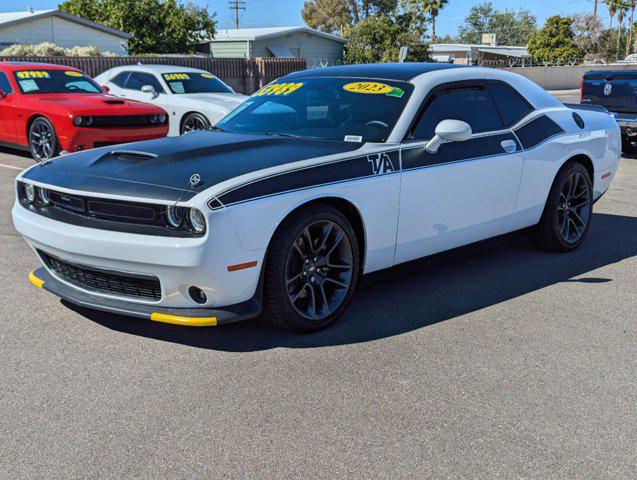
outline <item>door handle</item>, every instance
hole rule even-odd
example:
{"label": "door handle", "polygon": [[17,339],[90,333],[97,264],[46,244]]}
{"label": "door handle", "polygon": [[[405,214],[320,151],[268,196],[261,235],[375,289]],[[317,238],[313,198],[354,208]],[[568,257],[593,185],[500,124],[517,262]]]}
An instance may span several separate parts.
{"label": "door handle", "polygon": [[514,153],[517,149],[517,145],[515,141],[513,140],[506,140],[501,142],[501,145],[504,150],[508,153]]}

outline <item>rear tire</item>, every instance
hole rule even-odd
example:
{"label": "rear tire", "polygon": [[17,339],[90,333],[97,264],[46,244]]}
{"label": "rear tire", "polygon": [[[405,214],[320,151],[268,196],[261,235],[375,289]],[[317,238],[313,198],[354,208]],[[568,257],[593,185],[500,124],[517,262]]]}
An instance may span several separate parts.
{"label": "rear tire", "polygon": [[31,155],[36,161],[41,162],[49,160],[59,154],[60,148],[55,130],[51,122],[47,119],[43,117],[39,117],[34,120],[29,129],[28,136],[28,144]]}
{"label": "rear tire", "polygon": [[546,250],[558,252],[569,252],[579,247],[586,237],[590,228],[593,202],[592,194],[593,190],[590,176],[587,170],[581,163],[569,162],[560,169],[552,185],[542,217],[536,229],[535,236],[540,247]]}
{"label": "rear tire", "polygon": [[359,278],[360,268],[358,241],[349,220],[338,210],[326,204],[315,204],[293,214],[283,221],[274,234],[266,258],[264,292],[264,318],[277,327],[303,333],[315,332],[324,329],[337,320],[347,307]]}

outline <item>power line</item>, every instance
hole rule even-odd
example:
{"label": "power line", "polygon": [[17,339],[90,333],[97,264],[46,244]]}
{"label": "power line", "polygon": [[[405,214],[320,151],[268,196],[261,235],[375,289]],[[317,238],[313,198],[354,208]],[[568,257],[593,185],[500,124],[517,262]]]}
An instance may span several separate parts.
{"label": "power line", "polygon": [[[234,16],[235,28],[238,29],[239,27],[239,21],[245,12],[247,7],[246,6],[246,0],[231,0],[227,3],[229,3],[231,11],[234,11]],[[240,10],[242,12],[241,17],[239,14]]]}

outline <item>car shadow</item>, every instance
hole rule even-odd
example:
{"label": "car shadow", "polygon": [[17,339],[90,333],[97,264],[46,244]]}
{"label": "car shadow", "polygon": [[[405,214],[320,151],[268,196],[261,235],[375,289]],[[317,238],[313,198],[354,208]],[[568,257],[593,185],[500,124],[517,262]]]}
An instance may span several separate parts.
{"label": "car shadow", "polygon": [[528,234],[520,232],[489,240],[368,275],[359,286],[347,311],[336,324],[324,331],[309,335],[294,334],[270,328],[258,319],[236,324],[202,329],[174,326],[94,311],[64,303],[70,308],[87,318],[104,326],[122,332],[200,348],[237,352],[264,350],[277,347],[310,348],[364,342],[385,338],[425,327],[488,307],[557,283],[575,281],[583,284],[609,282],[613,279],[594,277],[576,278],[605,266],[637,255],[637,217],[595,214],[589,237],[579,249],[566,255],[536,250]]}
{"label": "car shadow", "polygon": [[30,152],[25,150],[3,146],[0,146],[0,154],[8,154],[25,158],[32,159]]}

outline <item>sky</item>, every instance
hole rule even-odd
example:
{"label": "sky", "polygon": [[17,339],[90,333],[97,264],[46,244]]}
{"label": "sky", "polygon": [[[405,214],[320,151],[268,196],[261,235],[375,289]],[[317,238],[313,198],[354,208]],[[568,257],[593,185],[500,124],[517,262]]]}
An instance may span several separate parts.
{"label": "sky", "polygon": [[[240,27],[247,28],[304,25],[300,13],[305,0],[245,0],[247,7],[240,20]],[[558,14],[570,14],[582,12],[588,12],[592,13],[594,0],[491,0],[497,10],[526,8],[537,17],[540,26],[547,17]],[[478,0],[450,0],[448,4],[441,12],[437,21],[437,34],[443,36],[448,34],[455,35],[459,26],[468,13],[472,5],[482,2]],[[217,12],[218,27],[222,29],[227,28],[234,28],[233,14],[229,9],[228,0],[193,0],[199,6],[207,6],[211,10]],[[32,5],[35,9],[55,9],[61,0],[0,0],[0,12],[21,11]],[[605,24],[608,24],[609,18],[606,6],[599,0],[598,13]]]}

